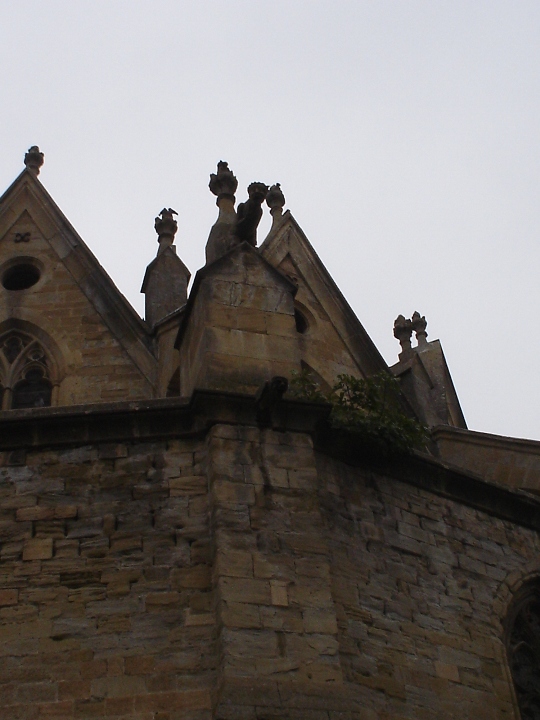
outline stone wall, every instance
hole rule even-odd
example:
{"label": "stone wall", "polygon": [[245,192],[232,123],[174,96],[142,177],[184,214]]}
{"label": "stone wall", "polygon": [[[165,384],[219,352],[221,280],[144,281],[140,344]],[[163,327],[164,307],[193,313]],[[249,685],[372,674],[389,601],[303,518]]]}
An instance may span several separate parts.
{"label": "stone wall", "polygon": [[518,718],[506,662],[502,624],[508,600],[507,583],[534,565],[540,570],[538,533],[492,517],[480,511],[431,494],[389,478],[374,476],[321,457],[319,467],[330,548],[334,599],[338,620],[341,664],[345,681],[356,684],[364,703],[374,711],[373,717],[386,720],[401,718]]}
{"label": "stone wall", "polygon": [[210,533],[202,445],[191,440],[165,443],[91,446],[57,451],[29,452],[25,465],[12,466],[7,452],[0,473],[1,520],[0,579],[0,717],[29,720],[36,718],[126,718],[166,720],[209,717],[216,660],[214,649],[215,628],[210,573]]}
{"label": "stone wall", "polygon": [[369,469],[367,463],[346,464],[314,449],[310,433],[228,424],[216,424],[184,438],[155,442],[143,438],[71,448],[47,447],[4,453],[0,476],[0,717],[33,720],[106,717],[115,720],[267,720],[277,718],[328,720],[517,719],[504,651],[502,620],[511,595],[509,584],[540,567],[538,532],[398,479],[399,465],[390,473]]}

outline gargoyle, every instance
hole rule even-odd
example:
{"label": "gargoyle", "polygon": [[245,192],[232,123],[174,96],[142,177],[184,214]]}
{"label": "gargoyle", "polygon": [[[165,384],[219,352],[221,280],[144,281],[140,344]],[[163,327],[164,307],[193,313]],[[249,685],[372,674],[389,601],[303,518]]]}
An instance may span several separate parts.
{"label": "gargoyle", "polygon": [[237,220],[235,234],[240,241],[245,241],[256,248],[256,235],[258,225],[262,216],[262,210],[261,206],[267,195],[269,188],[264,183],[254,182],[249,185],[248,190],[249,199],[245,202],[239,204],[237,211]]}

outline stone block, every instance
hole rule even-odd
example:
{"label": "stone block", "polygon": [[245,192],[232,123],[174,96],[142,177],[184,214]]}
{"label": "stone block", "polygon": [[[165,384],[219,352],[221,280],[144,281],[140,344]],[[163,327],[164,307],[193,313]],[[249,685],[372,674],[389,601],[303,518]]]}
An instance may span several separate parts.
{"label": "stone block", "polygon": [[213,493],[217,502],[225,504],[240,505],[253,505],[255,502],[255,491],[253,486],[239,483],[222,480],[216,480],[213,485]]}
{"label": "stone block", "polygon": [[312,608],[308,608],[303,611],[303,619],[305,631],[307,633],[330,634],[337,634],[338,630],[335,612],[331,610],[324,610]]}
{"label": "stone block", "polygon": [[195,613],[189,607],[186,611],[185,620],[185,627],[202,626],[206,626],[215,624],[215,617],[213,613]]}
{"label": "stone block", "polygon": [[23,549],[23,560],[27,561],[34,560],[44,560],[52,558],[53,554],[53,538],[44,538],[42,539],[33,539],[26,542]]}
{"label": "stone block", "polygon": [[221,609],[221,616],[223,624],[227,627],[232,628],[261,628],[262,626],[258,606],[246,603],[227,601]]}
{"label": "stone block", "polygon": [[154,606],[164,606],[177,605],[180,599],[180,596],[178,592],[167,592],[162,592],[148,593],[145,598],[145,603],[147,607]]}
{"label": "stone block", "polygon": [[172,478],[170,478],[168,482],[171,496],[198,495],[204,494],[208,492],[208,483],[206,477],[202,476],[191,476],[189,475]]}
{"label": "stone block", "polygon": [[275,580],[270,580],[271,601],[272,605],[285,607],[289,605],[289,602],[287,588],[288,583],[283,581]]}
{"label": "stone block", "polygon": [[122,675],[120,676],[106,677],[94,679],[91,684],[92,690],[92,696],[96,698],[114,698],[136,696],[146,692],[144,677],[135,676]]}
{"label": "stone block", "polygon": [[51,507],[37,506],[32,506],[34,507],[21,508],[16,511],[16,519],[19,521],[26,521],[49,520],[55,517],[55,509]]}
{"label": "stone block", "polygon": [[225,549],[218,552],[216,570],[219,575],[231,577],[241,577],[246,578],[253,577],[253,558],[250,552],[237,550]]}
{"label": "stone block", "polygon": [[179,589],[198,589],[203,590],[211,586],[211,568],[207,565],[200,564],[189,568],[174,569],[171,573],[171,584]]}
{"label": "stone block", "polygon": [[2,589],[0,592],[0,606],[7,606],[16,605],[18,602],[18,597],[19,591],[16,589]]}
{"label": "stone block", "polygon": [[219,588],[222,598],[228,602],[249,603],[253,604],[270,605],[271,601],[270,583],[265,580],[254,579],[232,578],[223,577],[219,581]]}
{"label": "stone block", "polygon": [[460,682],[459,671],[457,665],[448,665],[439,661],[435,661],[434,665],[437,676],[446,680],[450,680],[453,682]]}

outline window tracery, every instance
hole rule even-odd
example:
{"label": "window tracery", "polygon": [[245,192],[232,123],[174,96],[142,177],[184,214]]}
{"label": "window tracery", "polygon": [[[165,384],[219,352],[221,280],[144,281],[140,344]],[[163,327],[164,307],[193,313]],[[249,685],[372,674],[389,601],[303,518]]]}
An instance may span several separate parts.
{"label": "window tracery", "polygon": [[2,409],[15,409],[45,406],[51,405],[53,385],[51,360],[42,345],[35,337],[18,330],[13,330],[0,336],[0,394],[2,402]]}
{"label": "window tracery", "polygon": [[509,617],[507,637],[507,645],[508,659],[522,720],[540,720],[540,583],[535,583],[524,590],[517,599]]}

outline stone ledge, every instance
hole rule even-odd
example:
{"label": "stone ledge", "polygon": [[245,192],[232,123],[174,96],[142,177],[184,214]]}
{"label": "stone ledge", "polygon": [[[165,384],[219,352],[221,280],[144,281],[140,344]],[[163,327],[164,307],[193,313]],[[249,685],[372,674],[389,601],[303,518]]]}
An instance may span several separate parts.
{"label": "stone ledge", "polygon": [[354,466],[361,466],[378,474],[390,477],[443,497],[448,498],[512,523],[540,531],[540,499],[526,492],[499,485],[465,470],[450,466],[439,460],[417,452],[413,455],[396,456],[380,459],[367,455],[358,444],[352,433],[327,429],[316,437],[315,449]]}
{"label": "stone ledge", "polygon": [[[25,451],[47,447],[60,447],[119,442],[160,440],[203,435],[215,424],[259,426],[257,404],[253,396],[216,391],[196,390],[191,399],[174,398],[53,408],[5,411],[0,413],[0,451]],[[510,489],[485,480],[472,473],[448,466],[439,460],[422,454],[381,459],[370,457],[360,448],[353,434],[329,429],[325,422],[330,410],[330,405],[285,399],[273,408],[268,426],[275,430],[307,433],[315,438],[317,450],[354,466],[359,466],[453,500],[524,527],[540,530],[540,500],[523,491]]]}
{"label": "stone ledge", "polygon": [[[0,412],[0,451],[27,450],[45,447],[59,447],[125,441],[161,440],[203,434],[214,424],[226,424],[259,426],[257,404],[254,396],[210,390],[195,390],[191,399],[173,398],[139,401],[16,410]],[[331,407],[322,403],[310,403],[294,400],[283,400],[272,410],[269,424],[263,424],[276,430],[314,433],[318,423],[328,416]]]}

